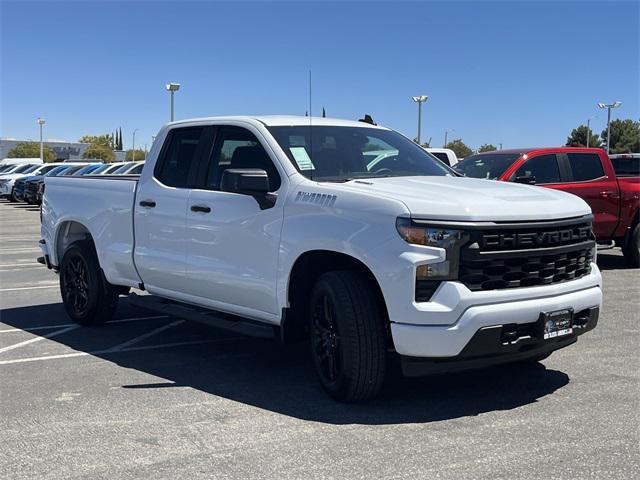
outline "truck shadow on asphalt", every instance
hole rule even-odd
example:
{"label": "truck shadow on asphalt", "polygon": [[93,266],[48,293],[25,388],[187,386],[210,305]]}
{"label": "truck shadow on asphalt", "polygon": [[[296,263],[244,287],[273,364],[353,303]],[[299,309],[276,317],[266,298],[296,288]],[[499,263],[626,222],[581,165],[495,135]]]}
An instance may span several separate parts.
{"label": "truck shadow on asphalt", "polygon": [[[426,423],[476,415],[488,412],[514,409],[534,402],[569,384],[569,376],[563,372],[547,368],[542,364],[504,366],[477,371],[416,379],[395,379],[387,385],[378,399],[364,404],[341,404],[327,397],[318,384],[305,344],[285,348],[275,342],[234,336],[202,325],[186,322],[170,327],[138,344],[138,348],[120,352],[104,352],[112,347],[174,322],[176,318],[165,318],[123,323],[109,323],[100,327],[82,327],[48,338],[45,342],[57,342],[61,354],[69,353],[69,348],[166,380],[150,383],[122,384],[134,396],[141,390],[188,387],[231,400],[300,419],[333,424],[364,424],[377,425],[411,423]],[[0,311],[2,323],[21,329],[35,326],[68,324],[68,320],[60,303],[7,309]],[[55,371],[48,364],[50,375],[71,376],[77,368],[91,368],[91,364],[74,358],[40,359],[47,363],[55,362]],[[122,300],[116,318],[130,318],[150,315],[133,309]],[[16,349],[0,360],[25,358],[25,354]],[[21,362],[1,366],[7,374],[10,369],[19,368]],[[56,331],[52,329],[32,333],[42,335]],[[51,344],[43,355],[51,355]]]}
{"label": "truck shadow on asphalt", "polygon": [[610,250],[607,250],[597,253],[597,264],[600,270],[612,270],[631,269],[635,267],[630,266],[626,259],[622,255],[619,249],[614,249]]}

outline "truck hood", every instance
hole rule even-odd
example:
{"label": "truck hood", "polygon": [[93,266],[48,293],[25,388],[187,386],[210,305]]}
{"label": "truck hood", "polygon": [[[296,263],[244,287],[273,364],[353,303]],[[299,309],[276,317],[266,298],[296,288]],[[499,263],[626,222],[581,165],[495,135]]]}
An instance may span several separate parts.
{"label": "truck hood", "polygon": [[360,191],[404,202],[412,217],[439,220],[479,221],[546,220],[575,217],[590,214],[591,210],[587,203],[577,196],[548,188],[482,179],[443,176],[441,177],[398,177],[352,180],[338,186],[346,189]]}

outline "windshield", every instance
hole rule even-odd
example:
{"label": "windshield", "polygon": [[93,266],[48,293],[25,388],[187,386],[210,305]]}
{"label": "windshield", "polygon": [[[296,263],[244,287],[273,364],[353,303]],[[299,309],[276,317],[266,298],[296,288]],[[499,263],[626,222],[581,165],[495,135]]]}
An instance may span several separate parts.
{"label": "windshield", "polygon": [[610,158],[617,176],[640,176],[640,156],[631,157],[630,155],[626,157]]}
{"label": "windshield", "polygon": [[47,172],[44,176],[51,177],[56,176],[70,168],[70,166],[62,166],[62,165],[54,168]]}
{"label": "windshield", "polygon": [[95,174],[97,174],[104,171],[112,166],[109,164],[101,164],[90,173]]}
{"label": "windshield", "polygon": [[25,164],[27,165],[22,165],[17,168],[12,172],[14,173],[24,173],[33,170],[34,165]]}
{"label": "windshield", "polygon": [[33,172],[38,169],[41,168],[41,165],[33,165],[31,166],[22,172],[23,173],[29,173]]}
{"label": "windshield", "polygon": [[513,164],[516,159],[520,157],[521,153],[491,153],[474,155],[465,158],[455,165],[454,170],[468,177],[487,179],[497,179]]}
{"label": "windshield", "polygon": [[130,163],[123,165],[109,173],[115,174],[119,174],[124,173],[127,169],[131,168],[134,164]]}
{"label": "windshield", "polygon": [[306,177],[318,181],[347,181],[352,179],[363,178],[413,176],[436,176],[455,175],[452,171],[413,142],[393,131],[366,127],[322,126],[279,126],[268,128],[297,170]]}

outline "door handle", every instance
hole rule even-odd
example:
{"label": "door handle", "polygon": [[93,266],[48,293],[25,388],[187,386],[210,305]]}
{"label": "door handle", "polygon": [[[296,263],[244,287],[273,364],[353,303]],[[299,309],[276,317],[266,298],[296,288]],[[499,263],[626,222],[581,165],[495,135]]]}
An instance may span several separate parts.
{"label": "door handle", "polygon": [[618,197],[616,193],[617,192],[609,191],[603,191],[601,192],[600,193],[600,197],[603,198],[607,199],[610,198],[616,198]]}
{"label": "door handle", "polygon": [[209,206],[203,205],[193,205],[189,208],[192,212],[209,213],[211,212],[211,208]]}
{"label": "door handle", "polygon": [[144,201],[140,201],[139,204],[142,207],[149,208],[153,208],[156,206],[156,202],[152,200],[142,200]]}

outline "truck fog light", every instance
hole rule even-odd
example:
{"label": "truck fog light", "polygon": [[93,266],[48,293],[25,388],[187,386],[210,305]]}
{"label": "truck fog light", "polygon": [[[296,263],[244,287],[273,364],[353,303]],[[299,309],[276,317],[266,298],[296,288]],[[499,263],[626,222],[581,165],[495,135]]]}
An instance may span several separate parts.
{"label": "truck fog light", "polygon": [[438,278],[446,278],[450,276],[450,262],[448,261],[441,262],[432,264],[421,265],[416,268],[416,280],[428,280]]}

